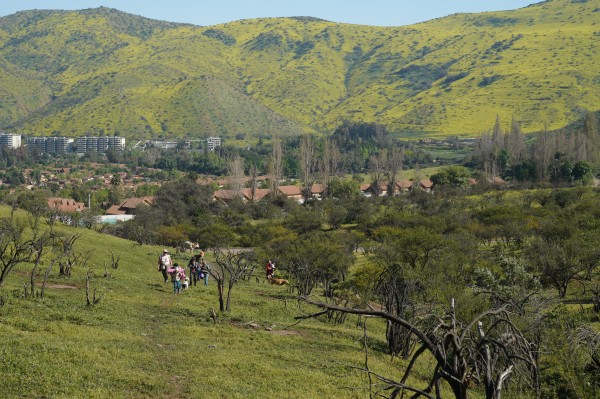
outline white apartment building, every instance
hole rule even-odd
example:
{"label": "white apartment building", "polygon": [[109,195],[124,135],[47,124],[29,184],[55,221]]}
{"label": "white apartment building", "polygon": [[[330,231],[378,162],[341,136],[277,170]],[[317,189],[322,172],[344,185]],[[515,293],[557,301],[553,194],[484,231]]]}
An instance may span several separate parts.
{"label": "white apartment building", "polygon": [[0,147],[5,147],[10,148],[12,149],[21,147],[21,135],[5,134],[0,134]]}

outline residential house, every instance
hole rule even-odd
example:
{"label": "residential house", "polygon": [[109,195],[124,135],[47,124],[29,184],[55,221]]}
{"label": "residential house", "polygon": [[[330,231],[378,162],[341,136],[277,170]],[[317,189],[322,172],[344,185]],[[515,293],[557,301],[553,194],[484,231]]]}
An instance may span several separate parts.
{"label": "residential house", "polygon": [[412,189],[413,183],[412,181],[405,179],[401,180],[396,182],[397,190],[401,193],[409,192]]}
{"label": "residential house", "polygon": [[56,197],[50,197],[47,201],[50,209],[55,209],[61,212],[80,212],[85,209],[85,204],[81,202],[76,202],[75,200],[71,199]]}
{"label": "residential house", "polygon": [[432,192],[433,190],[433,182],[429,179],[424,179],[419,181],[419,188],[426,192]]}
{"label": "residential house", "polygon": [[222,203],[226,205],[232,202],[237,199],[241,200],[241,201],[245,202],[245,198],[243,194],[239,191],[224,189],[218,189],[213,195],[213,199]]}
{"label": "residential house", "polygon": [[118,205],[112,205],[104,214],[111,215],[130,215],[134,214],[136,209],[140,206],[150,206],[154,204],[155,197],[149,196],[145,196],[147,197],[131,198],[126,199]]}
{"label": "residential house", "polygon": [[370,197],[373,196],[373,192],[372,185],[368,183],[362,183],[359,188],[362,195],[366,197]]}
{"label": "residential house", "polygon": [[257,188],[253,190],[251,189],[253,188],[244,188],[240,190],[240,192],[244,198],[245,201],[252,202],[258,202],[262,200],[266,197],[271,193],[271,189],[261,189]]}
{"label": "residential house", "polygon": [[297,186],[290,185],[288,186],[280,186],[279,185],[277,194],[296,201],[300,203],[304,203],[304,199],[302,193],[301,188]]}
{"label": "residential house", "polygon": [[320,199],[323,197],[325,190],[325,185],[323,184],[317,183],[313,183],[311,187],[311,196],[316,199]]}

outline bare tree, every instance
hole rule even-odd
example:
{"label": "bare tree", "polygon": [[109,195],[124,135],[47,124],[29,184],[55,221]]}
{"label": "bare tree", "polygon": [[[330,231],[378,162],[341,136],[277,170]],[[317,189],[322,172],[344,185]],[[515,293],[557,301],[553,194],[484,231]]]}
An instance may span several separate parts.
{"label": "bare tree", "polygon": [[[86,300],[87,306],[95,306],[104,296],[104,294],[97,296],[97,292],[96,288],[93,288],[93,292],[91,292],[91,288],[90,284],[91,280],[92,272],[91,270],[88,270],[86,274]],[[92,294],[91,296],[89,295]]]}
{"label": "bare tree", "polygon": [[519,163],[522,161],[525,154],[525,146],[523,133],[521,128],[517,121],[513,117],[511,124],[511,128],[509,133],[506,137],[506,147],[514,162]]}
{"label": "bare tree", "polygon": [[[52,237],[51,233],[45,232],[38,236],[37,234],[32,238],[31,243],[32,248],[33,252],[33,266],[30,277],[30,294],[32,297],[35,296],[35,279],[38,267],[39,267],[42,261],[42,258],[48,248],[48,244],[52,241]],[[52,260],[54,261],[50,264],[54,264],[56,260]],[[26,296],[27,298],[27,291]]]}
{"label": "bare tree", "polygon": [[250,173],[251,177],[250,190],[251,191],[250,195],[250,199],[252,202],[255,201],[256,196],[257,184],[257,168],[255,163],[253,162],[250,166]]}
{"label": "bare tree", "polygon": [[75,249],[75,243],[81,236],[77,234],[62,237],[58,237],[59,245],[62,247],[63,257],[59,262],[59,275],[71,276],[72,270],[76,265],[85,266],[89,260],[93,251],[91,250],[84,252],[77,252]]}
{"label": "bare tree", "polygon": [[20,223],[13,218],[0,219],[0,285],[1,287],[7,277],[18,264],[29,262],[33,256],[34,248],[31,240],[26,237],[25,230],[25,223]]}
{"label": "bare tree", "polygon": [[272,150],[271,171],[273,186],[273,192],[275,196],[278,190],[279,183],[282,178],[283,174],[283,152],[281,139],[277,136],[274,136],[272,143]]}
{"label": "bare tree", "polygon": [[387,154],[385,150],[371,156],[369,163],[369,169],[371,173],[372,186],[375,194],[380,196],[382,189],[382,185],[385,174],[385,167],[387,163]]}
{"label": "bare tree", "polygon": [[533,151],[533,159],[536,165],[536,169],[538,172],[538,177],[543,180],[547,177],[551,159],[555,151],[549,138],[549,136],[545,127],[543,132],[537,134],[536,140],[534,145],[532,149]]}
{"label": "bare tree", "polygon": [[402,168],[403,158],[403,151],[394,144],[391,148],[388,154],[387,161],[388,188],[388,195],[393,196],[395,191],[396,185],[396,181],[398,173]]}
{"label": "bare tree", "polygon": [[219,297],[220,311],[230,311],[231,293],[235,284],[247,274],[251,274],[256,266],[256,255],[254,251],[237,251],[226,248],[214,248],[215,261],[219,268],[212,268],[210,271],[211,276],[216,280],[217,284]]}
{"label": "bare tree", "polygon": [[319,170],[324,187],[325,195],[327,195],[332,176],[335,176],[338,172],[340,161],[340,152],[336,145],[332,137],[323,139],[323,151],[321,159],[319,163]]}
{"label": "bare tree", "polygon": [[[382,318],[409,330],[417,337],[418,347],[412,355],[402,377],[398,380],[377,375],[366,368],[365,371],[385,384],[384,390],[390,391],[388,398],[398,398],[408,392],[413,393],[412,398],[424,397],[430,399],[440,399],[442,381],[449,385],[456,399],[467,399],[469,390],[474,383],[484,383],[486,399],[500,399],[504,384],[517,367],[522,367],[518,373],[537,372],[537,364],[532,360],[535,356],[531,354],[536,350],[512,321],[507,305],[485,311],[473,317],[470,321],[463,323],[456,317],[454,299],[442,316],[434,313],[425,315],[413,323],[387,312],[339,306],[332,304],[315,301],[307,297],[299,297],[299,299],[326,310],[307,316],[301,316],[296,319],[315,317],[331,311]],[[407,382],[417,361],[429,362],[420,357],[425,353],[429,353],[433,358],[435,365],[431,371],[431,379],[427,386],[417,387]],[[378,396],[385,397],[379,391]]]}
{"label": "bare tree", "polygon": [[598,133],[598,122],[593,112],[589,111],[586,114],[584,121],[583,134],[586,138],[588,144],[587,153],[588,151],[587,160],[596,163],[600,157],[600,137]]}
{"label": "bare tree", "polygon": [[111,267],[114,269],[118,269],[121,257],[121,255],[115,255],[115,254],[110,248],[109,251],[111,254]]}
{"label": "bare tree", "polygon": [[303,194],[307,199],[310,195],[311,186],[313,181],[314,155],[314,145],[312,140],[309,135],[305,135],[301,138],[300,145],[300,150],[299,154],[300,160],[300,165],[303,181]]}
{"label": "bare tree", "polygon": [[238,153],[229,159],[227,167],[229,176],[231,177],[231,185],[233,190],[239,195],[240,192],[243,185],[244,169],[244,160]]}

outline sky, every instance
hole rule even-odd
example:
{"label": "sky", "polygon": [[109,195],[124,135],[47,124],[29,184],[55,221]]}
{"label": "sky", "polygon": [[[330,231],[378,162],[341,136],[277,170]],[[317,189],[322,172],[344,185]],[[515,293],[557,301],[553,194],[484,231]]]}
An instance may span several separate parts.
{"label": "sky", "polygon": [[399,26],[412,24],[460,12],[477,12],[518,9],[540,0],[364,0],[179,0],[24,0],[0,0],[0,16],[9,15],[22,10],[41,9],[55,9],[72,10],[92,8],[103,6],[150,18],[173,22],[191,23],[195,25],[208,26],[243,19],[266,17],[309,16],[336,22],[380,26]]}

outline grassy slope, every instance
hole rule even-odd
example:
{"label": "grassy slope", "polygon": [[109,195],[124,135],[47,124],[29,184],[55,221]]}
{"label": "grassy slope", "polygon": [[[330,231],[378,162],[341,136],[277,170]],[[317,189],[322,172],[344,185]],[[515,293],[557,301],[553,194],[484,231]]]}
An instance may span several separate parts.
{"label": "grassy slope", "polygon": [[[274,398],[283,397],[306,398],[368,398],[364,388],[367,383],[365,376],[348,369],[346,365],[359,366],[365,361],[360,342],[363,330],[355,326],[355,319],[349,317],[345,325],[336,327],[316,321],[306,321],[294,326],[294,316],[305,314],[291,299],[286,309],[282,297],[294,298],[284,288],[249,282],[240,282],[233,293],[232,312],[215,325],[209,317],[209,309],[218,307],[215,282],[207,289],[195,287],[178,296],[172,295],[170,283],[164,284],[153,263],[161,248],[135,246],[130,242],[80,228],[79,250],[94,250],[90,266],[94,271],[93,286],[106,296],[94,309],[85,306],[85,271],[77,267],[72,278],[60,278],[55,268],[50,278],[50,284],[72,285],[78,289],[47,289],[46,299],[21,300],[22,281],[28,281],[29,266],[23,266],[9,278],[1,292],[8,303],[0,308],[0,334],[3,338],[0,348],[0,391],[3,397],[104,398]],[[390,364],[388,357],[372,352],[369,366],[384,373],[391,373],[399,364]],[[112,278],[103,278],[104,262],[110,258],[108,247],[123,257],[118,270],[109,270]],[[382,325],[370,320],[374,345],[382,345]],[[244,325],[252,320],[260,325],[258,330]],[[5,217],[9,210],[2,206],[0,215]],[[273,332],[265,331],[266,326],[273,326]],[[73,234],[72,229],[60,228]]]}
{"label": "grassy slope", "polygon": [[[124,135],[199,136],[221,132],[250,134],[323,130],[334,128],[343,119],[374,121],[388,125],[391,131],[422,132],[429,134],[476,134],[493,125],[497,113],[507,124],[513,116],[529,131],[540,129],[546,123],[555,128],[575,119],[582,108],[598,109],[600,93],[596,64],[598,60],[598,27],[594,24],[600,14],[600,1],[552,0],[514,11],[474,14],[459,14],[407,27],[373,27],[334,23],[313,19],[271,18],[239,21],[206,28],[150,21],[103,8],[81,12],[28,12],[0,19],[0,60],[17,72],[8,76],[31,77],[32,87],[29,91],[17,84],[7,85],[7,98],[13,98],[0,114],[5,126],[12,122],[18,131],[48,134],[55,130],[68,134],[119,130]],[[51,92],[57,100],[48,103]],[[17,101],[25,106],[9,105]]]}

